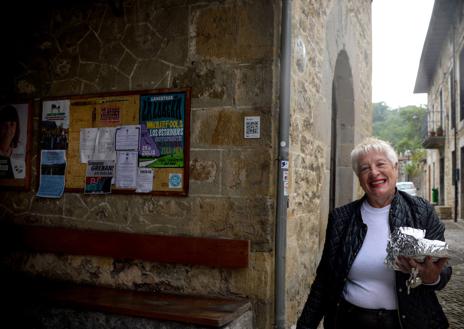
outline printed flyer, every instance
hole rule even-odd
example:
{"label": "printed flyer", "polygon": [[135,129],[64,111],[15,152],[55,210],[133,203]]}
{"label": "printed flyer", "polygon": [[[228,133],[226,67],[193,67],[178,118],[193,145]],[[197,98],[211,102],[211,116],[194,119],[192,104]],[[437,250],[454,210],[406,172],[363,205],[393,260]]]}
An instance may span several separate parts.
{"label": "printed flyer", "polygon": [[139,166],[151,168],[180,168],[184,167],[184,145],[185,131],[184,127],[185,119],[185,109],[186,97],[185,93],[174,93],[146,95],[141,95],[140,106],[140,123],[146,127],[142,129],[141,145],[139,155]]}
{"label": "printed flyer", "polygon": [[87,168],[85,181],[84,194],[107,194],[111,193],[111,184],[114,172],[115,166],[115,160],[106,160],[100,161],[92,160],[88,160],[87,164]]}
{"label": "printed flyer", "polygon": [[40,177],[40,182],[37,196],[47,198],[60,198],[64,192],[65,182],[66,156],[66,150],[41,150]]}

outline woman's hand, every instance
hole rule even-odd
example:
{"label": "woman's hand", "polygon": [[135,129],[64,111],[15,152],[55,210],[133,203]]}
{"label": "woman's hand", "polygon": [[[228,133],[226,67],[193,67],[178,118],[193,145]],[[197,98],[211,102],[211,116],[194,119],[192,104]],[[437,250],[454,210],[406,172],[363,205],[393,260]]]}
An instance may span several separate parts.
{"label": "woman's hand", "polygon": [[412,268],[416,268],[419,274],[418,275],[421,279],[424,284],[432,284],[436,283],[439,279],[440,273],[447,262],[448,258],[440,258],[434,262],[431,256],[427,256],[423,262],[418,262],[412,258],[403,256],[398,256],[396,260],[396,264],[399,268],[401,272],[406,273],[411,273]]}

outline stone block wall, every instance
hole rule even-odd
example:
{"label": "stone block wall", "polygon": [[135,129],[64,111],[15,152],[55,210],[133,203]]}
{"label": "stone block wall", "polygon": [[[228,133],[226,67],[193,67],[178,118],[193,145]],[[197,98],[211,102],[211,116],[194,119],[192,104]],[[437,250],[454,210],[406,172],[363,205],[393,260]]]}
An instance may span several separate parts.
{"label": "stone block wall", "polygon": [[[344,193],[343,199],[353,200],[359,197],[360,193],[351,169],[350,153],[353,146],[371,133],[372,126],[371,105],[371,1],[344,1],[338,0],[308,1],[293,1],[293,48],[290,147],[290,200],[288,213],[287,278],[287,318],[289,323],[295,323],[302,309],[308,295],[322,251],[329,208],[330,155],[331,141],[332,85],[337,78],[336,66],[342,56],[345,66],[342,71],[351,73],[346,77],[351,90],[341,90],[339,100],[339,111],[353,112],[339,114],[341,123],[337,129],[341,137],[336,147],[339,155],[340,168],[335,189],[342,189],[343,185],[352,182],[354,188]],[[346,108],[343,103],[350,103]]]}
{"label": "stone block wall", "polygon": [[[424,173],[427,184],[426,196],[431,202],[431,188],[439,188],[439,202],[442,206],[449,207],[452,211],[451,219],[455,217],[454,213],[457,205],[457,218],[462,218],[464,211],[461,178],[457,186],[458,191],[455,191],[452,152],[455,152],[456,161],[455,166],[462,172],[463,168],[462,157],[462,148],[464,144],[464,127],[463,118],[460,114],[460,86],[462,82],[460,75],[460,54],[464,46],[464,24],[462,20],[449,21],[449,29],[441,45],[433,71],[430,77],[428,92],[428,105],[430,128],[436,129],[441,122],[440,115],[442,115],[445,140],[443,147],[439,149],[427,149],[427,167]],[[458,1],[453,12],[454,17],[462,17],[464,13],[464,6]],[[456,128],[452,127],[452,97],[455,101]],[[443,170],[442,178],[444,183],[441,188],[440,184],[441,170]],[[440,168],[441,164],[440,158],[444,158],[444,168]],[[455,83],[455,91],[453,96],[451,87]],[[455,81],[452,81],[453,70]]]}
{"label": "stone block wall", "polygon": [[[0,80],[0,99],[22,98],[39,99],[43,97],[153,88],[192,87],[190,171],[189,197],[178,198],[129,195],[88,196],[78,193],[67,193],[59,200],[36,198],[35,193],[37,167],[33,166],[33,189],[29,192],[0,192],[0,219],[24,223],[145,233],[250,239],[252,248],[250,267],[243,270],[229,270],[123,261],[103,258],[44,254],[11,261],[19,268],[38,275],[67,280],[151,291],[249,297],[253,303],[255,328],[272,328],[274,321],[274,249],[280,33],[281,2],[264,0],[192,0],[54,1],[36,2],[26,13],[22,10],[23,0],[17,0],[2,16],[0,34],[11,49],[0,63],[4,78]],[[370,0],[292,0],[292,59],[290,137],[289,202],[287,228],[287,327],[294,325],[306,299],[322,249],[329,206],[330,148],[330,117],[336,62],[343,52],[350,79],[350,123],[342,134],[344,143],[340,146],[341,162],[345,163],[349,147],[371,133],[371,45]],[[261,139],[243,139],[243,117],[261,116]],[[37,140],[41,105],[36,100],[34,107],[34,135],[33,164],[37,159]],[[357,198],[359,188],[354,186],[347,198]],[[343,182],[352,182],[354,177],[343,175]],[[16,24],[19,16],[23,24]]]}
{"label": "stone block wall", "polygon": [[[23,270],[46,277],[150,291],[248,297],[252,300],[256,328],[271,328],[273,320],[273,238],[275,209],[275,148],[276,78],[280,12],[279,2],[263,0],[254,1],[238,0],[216,1],[183,0],[65,1],[47,1],[31,4],[26,14],[22,9],[25,4],[20,0],[2,13],[1,34],[11,51],[0,65],[4,73],[0,86],[0,99],[35,99],[34,112],[33,189],[29,192],[0,192],[0,219],[21,223],[146,233],[242,239],[251,239],[252,250],[250,268],[242,270],[229,270],[123,261],[91,257],[73,257],[47,254],[32,256],[17,262]],[[103,92],[178,87],[192,87],[190,171],[190,196],[177,198],[134,195],[87,196],[80,193],[65,193],[61,200],[43,199],[35,197],[38,128],[40,115],[40,97],[75,95]],[[261,138],[244,140],[243,135],[244,116],[261,116]]]}

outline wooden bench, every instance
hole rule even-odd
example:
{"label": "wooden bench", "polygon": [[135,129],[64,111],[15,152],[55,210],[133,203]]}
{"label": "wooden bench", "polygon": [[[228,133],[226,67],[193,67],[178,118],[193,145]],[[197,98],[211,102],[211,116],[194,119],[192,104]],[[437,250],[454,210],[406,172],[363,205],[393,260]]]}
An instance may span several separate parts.
{"label": "wooden bench", "polygon": [[[19,251],[73,255],[103,256],[118,259],[144,260],[154,262],[204,266],[235,269],[248,268],[249,258],[250,242],[246,240],[239,240],[138,234],[37,226],[16,225],[3,232],[9,232],[5,240],[9,247]],[[58,282],[48,282],[34,283],[26,289],[28,293],[45,301],[72,308],[123,315],[217,327],[221,327],[229,323],[251,309],[249,301],[241,299],[183,295],[164,294]]]}

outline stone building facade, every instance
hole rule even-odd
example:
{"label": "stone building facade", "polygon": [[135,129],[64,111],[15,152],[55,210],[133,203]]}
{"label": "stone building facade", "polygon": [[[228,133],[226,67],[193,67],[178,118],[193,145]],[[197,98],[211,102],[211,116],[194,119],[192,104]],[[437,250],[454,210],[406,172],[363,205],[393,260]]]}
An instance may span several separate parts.
{"label": "stone building facade", "polygon": [[437,210],[443,219],[458,218],[464,214],[463,191],[464,135],[463,123],[464,117],[464,25],[463,21],[464,13],[464,7],[461,1],[448,0],[444,1],[436,1],[434,7],[423,49],[414,92],[428,93],[428,105],[427,130],[424,134],[423,145],[427,150],[427,160],[424,166],[424,187],[423,195],[431,201],[437,204]]}
{"label": "stone building facade", "polygon": [[[50,1],[33,3],[27,12],[22,11],[23,1],[17,1],[2,19],[2,38],[12,49],[2,61],[1,99],[29,99],[34,100],[32,189],[26,192],[0,192],[0,216],[2,221],[31,224],[157,234],[246,239],[251,241],[250,267],[239,271],[189,266],[164,265],[144,262],[122,262],[96,257],[76,257],[49,254],[31,255],[21,264],[21,270],[37,275],[108,286],[164,292],[246,297],[252,300],[255,328],[272,328],[274,323],[274,274],[280,62],[281,0],[222,0],[214,1],[192,0]],[[289,178],[288,191],[286,269],[286,327],[294,324],[305,301],[321,252],[329,209],[358,197],[360,192],[351,170],[349,154],[353,145],[371,133],[371,0],[295,0],[290,2],[292,14]],[[67,192],[59,200],[36,197],[40,99],[44,97],[175,87],[192,87],[190,145],[190,189],[187,197],[162,197],[134,195],[91,196]],[[243,139],[243,118],[250,115],[261,117],[261,139]],[[16,23],[19,16],[23,20],[20,27]]]}

